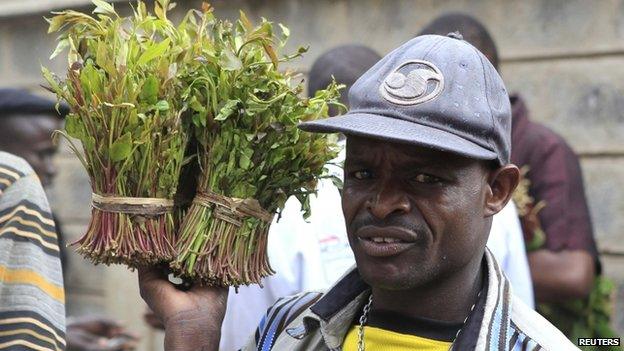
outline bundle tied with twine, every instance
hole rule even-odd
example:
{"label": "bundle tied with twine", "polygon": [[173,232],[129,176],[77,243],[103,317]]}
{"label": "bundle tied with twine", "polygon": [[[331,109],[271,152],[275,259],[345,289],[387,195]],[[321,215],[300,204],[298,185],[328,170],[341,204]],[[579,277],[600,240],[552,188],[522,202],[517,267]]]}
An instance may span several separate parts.
{"label": "bundle tied with twine", "polygon": [[195,21],[202,30],[195,34],[193,49],[198,55],[198,67],[187,77],[188,89],[182,96],[187,97],[199,169],[197,175],[197,195],[181,222],[177,240],[177,256],[170,266],[177,275],[205,285],[235,286],[261,283],[262,278],[273,273],[267,258],[267,235],[274,214],[279,213],[289,197],[294,196],[301,202],[304,216],[309,213],[309,195],[315,192],[317,182],[324,174],[325,165],[336,156],[335,143],[331,136],[301,132],[297,127],[298,123],[327,117],[330,105],[338,103],[340,86],[334,83],[307,99],[302,97],[303,85],[296,72],[279,70],[279,63],[291,61],[306,52],[305,47],[290,55],[279,55],[285,45],[290,31],[279,24],[280,32],[265,18],[255,27],[242,11],[236,23],[215,19],[211,7],[205,6]]}
{"label": "bundle tied with twine", "polygon": [[160,198],[126,197],[111,195],[102,195],[92,192],[92,219],[85,235],[73,244],[78,246],[78,252],[95,262],[108,264],[117,263],[125,263],[132,267],[147,263],[153,264],[168,261],[175,255],[175,226],[176,220],[173,200]]}
{"label": "bundle tied with twine", "polygon": [[56,136],[63,136],[82,164],[90,180],[93,197],[92,217],[85,234],[76,243],[77,251],[96,263],[122,263],[131,267],[168,262],[175,258],[175,237],[178,215],[171,200],[176,194],[188,139],[187,124],[184,120],[185,104],[180,97],[185,87],[181,78],[193,60],[186,27],[174,25],[166,16],[173,5],[167,0],[153,1],[153,12],[148,11],[146,2],[138,1],[130,17],[121,17],[110,3],[100,0],[93,0],[95,7],[92,15],[70,10],[55,12],[49,20],[49,33],[59,32],[58,43],[52,57],[67,51],[68,66],[65,74],[60,77],[42,66],[42,72],[50,91],[56,94],[58,99],[68,104],[71,110],[65,120],[64,130],[56,132]]}
{"label": "bundle tied with twine", "polygon": [[[274,273],[269,264],[267,255],[268,233],[270,225],[273,219],[273,215],[262,208],[257,200],[249,199],[231,198],[208,190],[197,193],[193,201],[193,205],[184,218],[192,222],[194,218],[200,217],[204,219],[203,240],[195,242],[189,253],[195,254],[194,270],[182,274],[207,285],[237,286],[243,284],[260,283],[261,278]],[[173,264],[178,271],[182,268]]]}

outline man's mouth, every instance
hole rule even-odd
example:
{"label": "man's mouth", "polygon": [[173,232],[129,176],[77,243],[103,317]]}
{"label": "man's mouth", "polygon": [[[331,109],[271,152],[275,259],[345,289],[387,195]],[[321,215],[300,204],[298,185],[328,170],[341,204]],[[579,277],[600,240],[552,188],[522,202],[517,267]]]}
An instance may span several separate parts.
{"label": "man's mouth", "polygon": [[405,242],[401,240],[396,238],[384,237],[372,237],[370,238],[362,238],[365,240],[374,241],[372,242],[379,243],[394,243]]}
{"label": "man's mouth", "polygon": [[399,227],[384,227],[366,226],[361,228],[356,232],[356,236],[364,253],[369,256],[376,257],[388,257],[397,255],[407,250],[415,245],[418,235],[412,231]]}

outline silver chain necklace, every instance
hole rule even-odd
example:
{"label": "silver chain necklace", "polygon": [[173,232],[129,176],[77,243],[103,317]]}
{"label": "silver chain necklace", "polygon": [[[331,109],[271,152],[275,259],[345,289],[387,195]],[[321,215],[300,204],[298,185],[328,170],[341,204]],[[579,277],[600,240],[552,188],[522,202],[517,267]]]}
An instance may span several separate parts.
{"label": "silver chain necklace", "polygon": [[[365,351],[364,331],[364,327],[367,322],[373,300],[373,297],[371,293],[368,301],[363,308],[363,312],[359,319],[358,345],[358,351]],[[476,305],[476,304],[480,297],[482,291],[480,291],[477,296],[475,303],[472,305],[468,314],[464,320],[462,326],[457,332],[450,346],[449,350],[451,350],[455,341],[456,341],[466,322]]]}

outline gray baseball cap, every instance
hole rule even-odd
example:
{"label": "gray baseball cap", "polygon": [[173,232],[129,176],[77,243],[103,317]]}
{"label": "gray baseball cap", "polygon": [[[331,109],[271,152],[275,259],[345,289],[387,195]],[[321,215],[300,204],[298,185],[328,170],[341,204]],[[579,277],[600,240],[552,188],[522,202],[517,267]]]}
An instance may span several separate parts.
{"label": "gray baseball cap", "polygon": [[482,160],[496,160],[501,165],[509,164],[511,144],[511,110],[508,94],[500,76],[484,55],[457,34],[452,33],[447,36],[427,35],[416,37],[390,53],[359,78],[349,91],[350,110],[345,115],[299,124],[304,131],[327,133],[339,132],[348,135],[356,135],[391,141],[418,145]]}

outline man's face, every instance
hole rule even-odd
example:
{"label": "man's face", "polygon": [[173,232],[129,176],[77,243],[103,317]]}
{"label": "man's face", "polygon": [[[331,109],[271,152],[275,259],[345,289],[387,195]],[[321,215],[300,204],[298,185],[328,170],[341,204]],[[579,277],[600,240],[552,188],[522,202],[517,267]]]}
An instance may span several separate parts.
{"label": "man's face", "polygon": [[46,115],[25,116],[19,115],[14,115],[0,119],[0,126],[3,130],[0,133],[0,150],[9,152],[25,159],[32,167],[40,179],[44,187],[51,185],[57,171],[53,163],[53,157],[58,148],[53,144],[51,137],[52,132],[61,127],[61,122],[57,117]]}
{"label": "man's face", "polygon": [[342,203],[350,244],[354,252],[359,272],[369,285],[388,290],[400,290],[421,287],[442,277],[451,275],[476,259],[481,259],[492,219],[485,214],[485,203],[488,174],[484,163],[445,152],[404,144],[380,141],[367,138],[348,136]]}

